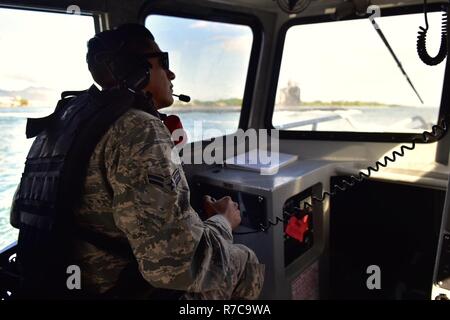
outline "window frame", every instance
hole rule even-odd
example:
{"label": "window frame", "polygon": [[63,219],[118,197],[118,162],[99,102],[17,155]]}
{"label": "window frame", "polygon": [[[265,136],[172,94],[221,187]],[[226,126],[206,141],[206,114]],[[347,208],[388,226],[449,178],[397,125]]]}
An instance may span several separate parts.
{"label": "window frame", "polygon": [[[410,142],[416,138],[418,143],[422,143],[422,133],[381,132],[318,131],[279,130],[279,135],[280,139],[295,140],[325,140],[348,141],[385,142]],[[321,15],[319,16],[295,18],[288,21],[280,27],[279,37],[276,42],[276,49],[274,61],[274,75],[269,90],[269,100],[267,106],[267,111],[264,118],[264,122],[265,128],[276,129],[273,125],[272,121],[275,110],[275,102],[285,41],[287,32],[291,27],[301,25],[329,22],[338,22],[332,19],[330,15]],[[440,103],[438,117],[440,119],[445,116],[448,120],[450,113],[450,98],[447,93],[450,89],[449,77],[450,69],[450,60],[448,56],[446,62]],[[392,16],[419,13],[423,13],[423,5],[415,5],[411,6],[388,8],[381,8],[381,16]],[[429,12],[440,11],[444,3],[434,3],[429,5]],[[355,15],[339,21],[347,21],[368,18]],[[442,136],[438,140],[444,138]]]}
{"label": "window frame", "polygon": [[[20,5],[22,4],[14,5],[10,4],[0,3],[0,9],[7,9],[21,11],[37,12],[59,14],[69,14],[62,9],[42,6],[30,6],[26,4]],[[88,11],[82,9],[80,13],[81,16],[91,17],[93,20],[94,29],[95,33],[100,31],[102,27],[100,12]],[[0,247],[0,261],[4,256],[9,257],[10,253],[14,253],[17,245],[18,239],[11,242],[4,247]],[[9,227],[13,228],[12,226]]]}
{"label": "window frame", "polygon": [[[174,10],[173,5],[169,5],[162,3],[156,3],[148,5],[142,9],[139,18],[139,22],[145,25],[145,20],[152,15],[159,15],[163,16],[202,20],[212,22],[218,22],[246,26],[250,27],[253,37],[253,42],[251,47],[246,79],[244,87],[244,91],[237,130],[240,129],[247,130],[248,126],[253,96],[255,88],[256,78],[258,67],[260,60],[260,51],[262,46],[263,36],[263,27],[261,22],[257,16],[252,14],[231,11],[201,6],[195,6],[195,9],[184,4],[180,4]],[[215,138],[208,139],[196,141],[195,143],[204,142],[212,142]]]}
{"label": "window frame", "polygon": [[[88,16],[93,18],[95,34],[96,33],[103,31],[109,28],[109,23],[107,18],[104,12],[95,10],[91,8],[87,9],[86,10],[84,6],[80,8],[80,16]],[[63,9],[58,7],[36,6],[31,6],[25,3],[23,4],[16,4],[18,5],[0,3],[0,8],[5,9],[9,9],[30,11],[47,13],[64,14],[69,14]]]}

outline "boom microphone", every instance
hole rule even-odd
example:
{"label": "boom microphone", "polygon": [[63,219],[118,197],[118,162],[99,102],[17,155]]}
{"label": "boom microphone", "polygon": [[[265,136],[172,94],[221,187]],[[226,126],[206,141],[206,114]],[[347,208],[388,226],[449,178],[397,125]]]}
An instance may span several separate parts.
{"label": "boom microphone", "polygon": [[172,94],[174,96],[178,97],[179,100],[185,102],[190,102],[191,98],[189,96],[181,94],[180,95]]}

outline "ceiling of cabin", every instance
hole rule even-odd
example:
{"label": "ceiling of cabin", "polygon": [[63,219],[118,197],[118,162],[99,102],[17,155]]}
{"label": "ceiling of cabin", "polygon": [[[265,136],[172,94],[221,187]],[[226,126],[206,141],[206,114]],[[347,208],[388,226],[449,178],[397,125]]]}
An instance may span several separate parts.
{"label": "ceiling of cabin", "polygon": [[[274,12],[282,12],[277,4],[277,0],[125,0],[34,0],[0,0],[0,5],[20,6],[52,8],[61,10],[65,10],[69,4],[76,4],[88,11],[106,11],[110,8],[114,7],[121,8],[125,11],[133,11],[133,7],[138,9],[147,2],[154,2],[166,5],[171,5],[171,3],[189,3],[191,6],[196,4],[206,6],[208,2],[219,6],[224,5],[240,6],[252,9]],[[306,16],[319,14],[323,14],[324,10],[328,8],[336,7],[340,4],[351,1],[361,5],[366,8],[368,4],[376,4],[382,7],[387,6],[406,6],[416,4],[422,4],[424,0],[312,0],[307,9],[300,14]],[[441,3],[449,0],[428,0],[428,3],[438,2]],[[287,0],[278,0],[281,1],[289,1]]]}
{"label": "ceiling of cabin", "polygon": [[[226,4],[246,6],[246,7],[257,8],[262,10],[275,11],[280,11],[276,0],[205,0],[207,1]],[[381,6],[404,6],[416,4],[422,4],[424,0],[352,0],[357,2],[364,3],[375,4]],[[316,9],[329,7],[340,3],[345,2],[345,0],[311,0],[310,8]],[[440,0],[429,0],[428,3],[439,2],[445,2]]]}

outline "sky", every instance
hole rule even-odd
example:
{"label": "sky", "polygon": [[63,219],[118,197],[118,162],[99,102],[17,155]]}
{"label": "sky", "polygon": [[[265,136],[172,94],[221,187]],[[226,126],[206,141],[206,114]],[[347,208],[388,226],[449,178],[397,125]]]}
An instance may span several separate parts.
{"label": "sky", "polygon": [[154,15],[147,18],[145,25],[151,30],[162,50],[170,52],[171,67],[177,76],[174,90],[186,93],[198,100],[214,100],[222,98],[242,98],[244,89],[253,38],[252,30],[247,26],[235,25],[228,24]]}
{"label": "sky", "polygon": [[[285,86],[289,80],[295,81],[300,88],[302,99],[306,101],[323,100],[321,101],[346,100],[373,101],[414,106],[421,106],[420,101],[409,85],[386,47],[368,19],[295,26],[288,31],[283,56],[279,82],[279,86]],[[445,63],[431,67],[424,64],[417,55],[416,40],[419,26],[424,26],[423,13],[405,16],[382,17],[375,19],[423,100],[425,106],[435,107],[439,105],[442,89]],[[428,32],[427,41],[428,52],[432,57],[437,54],[440,43],[441,13],[428,14],[430,28]]]}
{"label": "sky", "polygon": [[[421,105],[368,20],[296,26],[288,30],[280,75],[279,88],[283,87],[291,80],[298,84],[304,101],[356,100],[415,105]],[[94,34],[94,26],[92,17],[8,9],[0,9],[0,90],[19,90],[29,87],[45,87],[58,91],[86,89],[93,82],[85,64],[86,43]],[[149,16],[145,25],[150,28],[162,50],[169,52],[171,68],[175,73],[174,92],[187,94],[197,100],[213,100],[225,98],[241,98],[243,94],[253,37],[250,27],[162,16]],[[424,99],[427,106],[437,106],[442,88],[443,64],[436,67],[425,66],[419,59],[415,50],[418,27],[423,24],[423,14],[402,17],[382,17],[377,20],[413,82]],[[440,14],[430,14],[429,49],[433,56],[437,50],[440,39]]]}
{"label": "sky", "polygon": [[46,87],[56,91],[86,89],[92,82],[85,60],[86,48],[87,41],[94,35],[94,22],[92,17],[9,9],[0,9],[0,89],[7,90],[20,90],[30,87]]}

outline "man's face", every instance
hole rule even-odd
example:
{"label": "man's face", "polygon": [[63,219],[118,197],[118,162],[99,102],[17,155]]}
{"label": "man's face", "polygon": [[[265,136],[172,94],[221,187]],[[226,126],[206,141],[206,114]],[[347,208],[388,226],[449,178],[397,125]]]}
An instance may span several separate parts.
{"label": "man's face", "polygon": [[[173,104],[174,100],[172,94],[173,93],[172,88],[173,86],[171,82],[175,78],[175,74],[171,71],[163,68],[160,62],[160,57],[152,57],[148,59],[148,60],[151,65],[151,72],[150,81],[147,85],[143,90],[147,92],[151,93],[155,107],[159,109],[167,107]],[[161,52],[159,47],[156,42],[152,41],[148,41],[148,45],[145,53],[151,54]]]}

